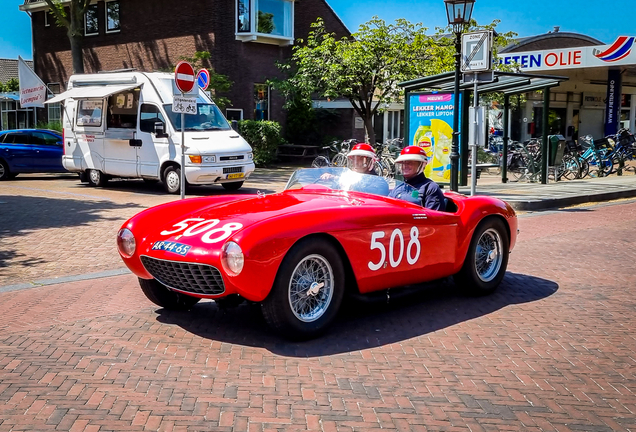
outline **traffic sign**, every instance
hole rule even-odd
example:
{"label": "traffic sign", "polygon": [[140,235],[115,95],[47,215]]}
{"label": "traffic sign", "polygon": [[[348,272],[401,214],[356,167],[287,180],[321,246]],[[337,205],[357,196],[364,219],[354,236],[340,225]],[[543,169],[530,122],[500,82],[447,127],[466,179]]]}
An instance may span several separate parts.
{"label": "traffic sign", "polygon": [[467,33],[462,34],[462,54],[461,71],[465,73],[471,73],[490,70],[492,67],[492,43],[493,35],[492,31],[487,30]]}
{"label": "traffic sign", "polygon": [[210,75],[207,69],[202,69],[198,72],[197,77],[197,83],[199,87],[203,90],[206,90],[210,82]]}
{"label": "traffic sign", "polygon": [[193,89],[195,80],[195,73],[193,68],[191,64],[185,61],[180,61],[177,65],[175,69],[175,83],[178,89],[183,93],[189,93]]}

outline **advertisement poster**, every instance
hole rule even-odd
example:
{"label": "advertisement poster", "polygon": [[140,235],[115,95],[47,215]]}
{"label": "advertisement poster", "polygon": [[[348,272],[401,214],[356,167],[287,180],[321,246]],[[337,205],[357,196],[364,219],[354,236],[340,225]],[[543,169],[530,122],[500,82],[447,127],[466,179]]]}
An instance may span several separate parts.
{"label": "advertisement poster", "polygon": [[454,99],[454,93],[430,93],[426,94],[419,93],[410,95],[409,108],[410,113],[408,141],[409,145],[416,145],[424,148],[429,160],[424,172],[426,176],[438,183],[450,183],[450,174],[451,166],[450,157],[453,133]]}

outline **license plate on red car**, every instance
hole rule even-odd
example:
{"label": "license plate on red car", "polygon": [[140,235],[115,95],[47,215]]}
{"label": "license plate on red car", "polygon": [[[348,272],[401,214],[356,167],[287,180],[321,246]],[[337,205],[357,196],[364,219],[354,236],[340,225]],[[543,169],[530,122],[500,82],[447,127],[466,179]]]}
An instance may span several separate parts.
{"label": "license plate on red car", "polygon": [[175,242],[165,241],[158,241],[152,246],[151,250],[162,250],[178,254],[182,256],[185,256],[192,246]]}

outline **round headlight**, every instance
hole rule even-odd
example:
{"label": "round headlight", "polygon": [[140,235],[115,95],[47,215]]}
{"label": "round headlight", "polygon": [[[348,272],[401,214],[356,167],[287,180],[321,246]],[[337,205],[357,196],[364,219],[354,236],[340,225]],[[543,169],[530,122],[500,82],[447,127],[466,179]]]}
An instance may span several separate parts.
{"label": "round headlight", "polygon": [[136,244],[134,236],[132,232],[128,228],[124,228],[119,230],[117,237],[117,241],[118,249],[121,255],[125,257],[130,258],[134,253],[136,248]]}
{"label": "round headlight", "polygon": [[228,241],[230,242],[225,243],[222,249],[221,260],[223,266],[227,273],[231,275],[238,275],[242,271],[244,264],[244,256],[240,247],[238,244],[232,241]]}

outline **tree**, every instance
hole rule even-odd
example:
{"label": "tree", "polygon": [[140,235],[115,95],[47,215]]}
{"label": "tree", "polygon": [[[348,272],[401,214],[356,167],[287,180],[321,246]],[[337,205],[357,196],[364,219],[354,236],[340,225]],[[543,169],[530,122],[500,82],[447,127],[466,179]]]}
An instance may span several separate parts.
{"label": "tree", "polygon": [[91,0],[71,0],[67,3],[63,4],[61,0],[44,0],[50,8],[50,13],[55,17],[57,25],[61,27],[66,27],[67,31],[67,35],[70,41],[73,64],[73,73],[84,73],[83,52],[82,48],[83,44],[84,16],[91,3]]}
{"label": "tree", "polygon": [[[363,120],[369,142],[375,145],[375,134],[373,128],[373,118],[387,104],[401,99],[403,92],[397,83],[454,69],[454,39],[443,35],[445,29],[437,29],[437,34],[432,36],[426,34],[427,29],[420,24],[412,24],[404,19],[397,19],[394,24],[386,24],[384,20],[374,17],[349,38],[335,39],[335,34],[327,32],[321,19],[312,24],[312,30],[309,34],[306,43],[302,40],[294,47],[291,61],[278,66],[290,75],[285,81],[272,81],[273,86],[281,91],[290,101],[299,96],[308,99],[315,95],[326,98],[347,98]],[[486,28],[493,28],[499,22],[495,21]],[[473,29],[482,28],[474,24]]]}
{"label": "tree", "polygon": [[[199,70],[204,67],[207,68],[210,75],[210,81],[208,87],[213,97],[214,101],[219,108],[223,110],[228,106],[232,106],[231,102],[227,97],[221,96],[218,93],[228,92],[233,84],[226,75],[217,73],[209,67],[211,55],[208,51],[196,51],[192,57],[181,56],[179,59],[189,62],[195,70]],[[170,72],[174,71],[175,66],[172,66]]]}
{"label": "tree", "polygon": [[12,92],[19,91],[19,83],[18,79],[14,78],[10,78],[6,83],[0,83],[0,92]]}

